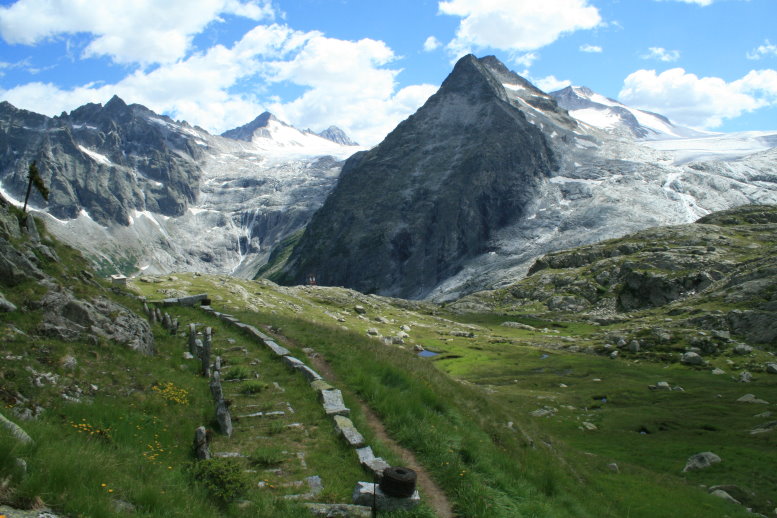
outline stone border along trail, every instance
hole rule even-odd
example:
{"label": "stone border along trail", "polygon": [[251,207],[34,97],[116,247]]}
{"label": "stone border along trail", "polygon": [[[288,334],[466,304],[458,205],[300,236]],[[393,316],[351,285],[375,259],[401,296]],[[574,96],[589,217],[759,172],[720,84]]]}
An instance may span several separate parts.
{"label": "stone border along trail", "polygon": [[[400,457],[407,467],[417,472],[417,483],[426,498],[428,504],[432,507],[439,518],[454,518],[455,516],[451,505],[442,489],[437,485],[426,470],[418,461],[412,451],[402,446],[389,436],[385,427],[377,415],[363,400],[354,396],[372,431],[379,440]],[[313,353],[308,353],[308,357],[317,369],[333,382],[337,382],[337,376],[326,361],[320,355]]]}
{"label": "stone border along trail", "polygon": [[[390,466],[383,458],[376,457],[348,416],[351,412],[344,404],[341,391],[329,384],[323,377],[300,360],[292,356],[290,351],[254,326],[243,323],[231,315],[217,311],[208,305],[202,305],[202,310],[244,331],[265,346],[287,366],[301,374],[315,391],[326,415],[332,418],[336,432],[354,451],[361,465],[368,474],[370,481],[379,480],[384,469]],[[210,377],[210,386],[216,405],[216,417],[223,434],[228,437],[232,437],[233,427],[228,405],[225,401],[220,372],[221,357],[217,357],[210,373],[211,328],[205,328],[205,341],[198,339],[195,324],[189,324],[188,352],[192,358],[200,358],[203,363],[202,373]],[[359,400],[359,404],[375,434],[384,442],[417,473],[419,486],[429,498],[429,503],[440,518],[453,518],[451,506],[441,489],[436,485],[410,452],[391,439],[377,416],[364,402]],[[315,515],[325,516],[337,511],[346,513],[338,516],[370,516],[370,507],[339,504],[307,504]],[[204,426],[195,430],[195,446],[197,458],[226,457],[246,457],[238,452],[217,452],[211,455],[206,444],[203,444]],[[179,325],[177,319],[173,321],[167,313],[161,314],[159,307],[151,308],[144,302],[144,308],[151,320],[160,322],[164,328],[175,334]],[[300,486],[307,482],[309,492],[297,495],[287,495],[286,498],[313,499],[323,488],[320,477],[314,476],[296,484]],[[206,293],[178,299],[167,299],[152,303],[165,306],[182,305],[192,306],[207,298]],[[254,417],[272,417],[285,414],[285,411],[255,412],[239,416],[237,420]],[[321,358],[318,363],[332,380],[335,374]],[[294,412],[288,402],[288,411]],[[304,453],[300,460],[304,464]]]}

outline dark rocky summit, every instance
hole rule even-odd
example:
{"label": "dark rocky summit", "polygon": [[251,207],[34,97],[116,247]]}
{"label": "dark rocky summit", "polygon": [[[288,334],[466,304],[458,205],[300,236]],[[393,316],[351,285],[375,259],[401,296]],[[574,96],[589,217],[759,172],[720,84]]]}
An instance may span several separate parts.
{"label": "dark rocky summit", "polygon": [[353,156],[346,162],[335,190],[314,217],[278,279],[288,283],[303,282],[309,273],[315,274],[320,284],[341,285],[363,291],[403,297],[422,297],[437,284],[460,270],[464,261],[484,252],[493,232],[522,216],[527,202],[536,194],[537,186],[555,167],[555,157],[541,129],[532,124],[506,93],[504,81],[541,93],[532,99],[548,110],[558,110],[558,117],[565,116],[555,103],[493,58],[478,59],[471,55],[462,58],[438,91],[415,114],[400,124],[377,148]]}
{"label": "dark rocky summit", "polygon": [[160,116],[140,105],[128,105],[115,95],[106,105],[88,104],[66,114],[51,118],[17,108],[6,102],[0,103],[0,179],[8,192],[23,200],[27,183],[27,168],[33,160],[37,161],[42,176],[51,193],[48,203],[36,194],[30,200],[34,206],[47,209],[54,217],[71,220],[84,211],[97,222],[106,225],[112,223],[129,224],[134,210],[147,210],[170,216],[182,215],[196,196],[200,172],[197,162],[203,152],[195,143],[195,135],[184,132],[167,117]]}

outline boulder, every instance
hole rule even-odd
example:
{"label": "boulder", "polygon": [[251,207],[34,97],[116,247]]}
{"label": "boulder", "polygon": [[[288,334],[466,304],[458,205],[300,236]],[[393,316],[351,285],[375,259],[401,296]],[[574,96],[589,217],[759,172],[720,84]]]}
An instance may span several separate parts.
{"label": "boulder", "polygon": [[753,350],[754,349],[750,346],[745,344],[740,343],[735,346],[733,350],[734,353],[740,355],[744,355],[751,354]]}
{"label": "boulder", "polygon": [[0,312],[9,312],[14,311],[18,308],[16,306],[5,298],[1,292],[0,294]]}
{"label": "boulder", "polygon": [[777,363],[770,363],[766,364],[766,372],[772,374],[777,374]]}
{"label": "boulder", "polygon": [[757,398],[752,394],[746,394],[738,399],[736,400],[739,402],[759,404],[769,404],[767,401]]}
{"label": "boulder", "polygon": [[694,352],[687,352],[682,354],[680,362],[687,365],[704,365],[704,360],[698,353]]}
{"label": "boulder", "polygon": [[711,452],[703,452],[690,456],[682,471],[686,472],[694,470],[704,469],[709,467],[716,463],[722,462],[721,458],[717,455]]}

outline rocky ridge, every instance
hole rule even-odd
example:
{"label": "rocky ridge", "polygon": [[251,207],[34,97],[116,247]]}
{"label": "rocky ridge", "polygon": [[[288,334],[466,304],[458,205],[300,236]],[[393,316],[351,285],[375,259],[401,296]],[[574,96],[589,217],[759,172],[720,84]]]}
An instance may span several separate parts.
{"label": "rocky ridge", "polygon": [[452,303],[451,307],[466,311],[514,311],[520,308],[540,314],[550,312],[606,325],[629,323],[630,331],[620,339],[624,347],[633,339],[639,340],[637,348],[656,347],[666,349],[687,345],[694,348],[691,352],[705,354],[736,347],[737,339],[776,350],[777,346],[777,263],[777,206],[747,206],[712,214],[700,219],[695,224],[650,229],[622,238],[543,256],[534,263],[527,278],[503,289],[474,294]]}
{"label": "rocky ridge", "polygon": [[308,131],[300,131],[265,113],[247,125],[225,133],[230,139],[211,135],[202,129],[169,119],[139,105],[127,105],[116,96],[104,106],[93,103],[52,118],[16,108],[7,103],[0,104],[0,191],[20,205],[25,196],[28,164],[35,159],[51,195],[47,203],[35,192],[29,204],[48,217],[49,228],[59,237],[82,250],[108,272],[122,271],[126,273],[140,268],[151,273],[185,270],[253,275],[276,243],[303,227],[331,189],[339,173],[342,159],[356,150],[340,130],[328,128],[331,140]]}

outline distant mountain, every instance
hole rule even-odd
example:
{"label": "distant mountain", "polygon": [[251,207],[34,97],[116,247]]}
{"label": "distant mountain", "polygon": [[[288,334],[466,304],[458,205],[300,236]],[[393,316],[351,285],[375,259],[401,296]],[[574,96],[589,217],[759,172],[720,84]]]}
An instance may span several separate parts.
{"label": "distant mountain", "polygon": [[308,130],[302,131],[281,121],[269,112],[264,112],[251,122],[237,128],[221,133],[222,137],[249,142],[260,145],[266,141],[270,141],[273,148],[283,147],[288,148],[301,147],[309,149],[331,147],[331,143],[347,146],[358,146],[347,135],[344,131],[334,125],[319,133]]}
{"label": "distant mountain", "polygon": [[676,127],[663,117],[633,110],[585,91],[570,89],[554,98],[511,71],[492,56],[478,59],[471,55],[460,59],[437,93],[374,148],[351,157],[345,164],[339,181],[273,279],[286,283],[303,283],[307,274],[315,274],[319,284],[338,285],[390,296],[446,300],[487,287],[505,285],[524,275],[535,258],[548,252],[617,237],[652,226],[691,222],[710,212],[748,203],[777,203],[777,149],[728,162],[692,163],[679,168],[671,155],[643,146],[638,139],[617,137],[572,117],[582,110],[599,110],[598,105],[617,118],[619,132],[628,129],[631,137],[690,135],[694,131]]}
{"label": "distant mountain", "polygon": [[351,146],[358,146],[359,144],[351,139],[344,131],[336,126],[331,126],[326,129],[316,134],[328,140],[344,145]]}
{"label": "distant mountain", "polygon": [[563,109],[568,110],[570,115],[581,122],[613,134],[644,139],[689,138],[713,135],[713,133],[700,131],[675,125],[665,116],[642,110],[631,108],[619,102],[596,93],[586,87],[570,86],[560,90],[549,93]]}
{"label": "distant mountain", "polygon": [[342,160],[359,149],[295,129],[265,112],[251,123],[226,133],[232,138],[216,137],[197,127],[159,115],[139,104],[128,105],[116,96],[105,105],[90,104],[53,118],[13,107],[7,102],[0,103],[0,192],[20,204],[26,191],[28,164],[35,159],[51,194],[48,202],[33,192],[31,207],[51,216],[49,226],[56,235],[81,249],[107,270],[131,271],[135,265],[151,273],[186,270],[253,275],[277,242],[302,229],[336,182]]}

